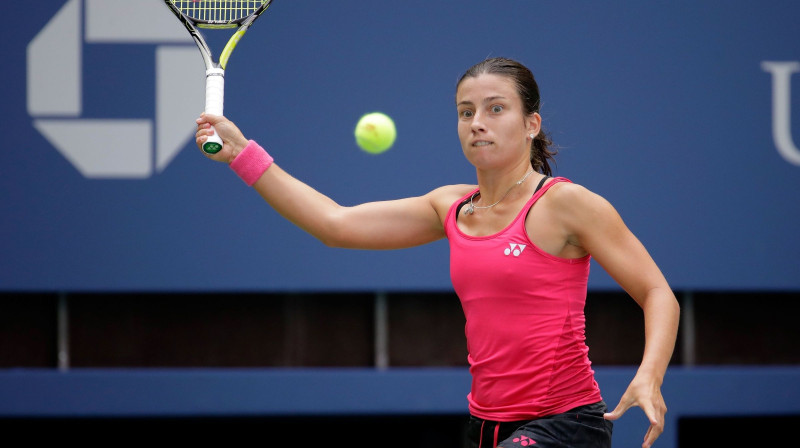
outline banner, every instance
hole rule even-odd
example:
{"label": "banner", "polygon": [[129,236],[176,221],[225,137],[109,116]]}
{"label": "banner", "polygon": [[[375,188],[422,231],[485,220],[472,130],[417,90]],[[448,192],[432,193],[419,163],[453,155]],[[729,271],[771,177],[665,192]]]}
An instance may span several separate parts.
{"label": "banner", "polygon": [[[240,42],[226,69],[225,113],[250,137],[267,147],[282,168],[343,205],[421,195],[441,185],[476,182],[474,169],[463,157],[456,132],[455,83],[464,70],[488,56],[508,56],[529,65],[541,86],[543,123],[559,149],[555,172],[607,198],[648,249],[675,290],[800,290],[800,27],[797,1],[627,2],[611,5],[596,2],[498,1],[325,2],[277,1]],[[2,77],[4,155],[0,167],[0,291],[451,291],[446,241],[411,249],[377,252],[328,248],[281,218],[225,166],[206,159],[194,145],[194,120],[203,109],[203,63],[187,32],[159,0],[46,0],[6,4],[6,16],[26,19],[3,28],[0,44],[7,59]],[[393,117],[399,134],[392,149],[371,155],[358,148],[352,133],[359,116],[376,110]],[[615,289],[619,286],[595,263],[590,280],[591,289]]]}

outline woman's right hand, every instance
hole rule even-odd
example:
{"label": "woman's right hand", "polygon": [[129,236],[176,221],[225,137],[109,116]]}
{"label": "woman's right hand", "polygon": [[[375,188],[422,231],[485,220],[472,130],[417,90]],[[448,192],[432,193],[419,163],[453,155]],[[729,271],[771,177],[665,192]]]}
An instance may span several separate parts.
{"label": "woman's right hand", "polygon": [[222,116],[208,115],[204,113],[196,121],[198,128],[195,136],[197,146],[202,149],[203,142],[204,144],[209,136],[214,134],[214,129],[218,133],[223,142],[223,148],[218,152],[214,154],[210,154],[203,151],[204,155],[213,160],[230,164],[233,160],[244,148],[249,142],[234,123]]}

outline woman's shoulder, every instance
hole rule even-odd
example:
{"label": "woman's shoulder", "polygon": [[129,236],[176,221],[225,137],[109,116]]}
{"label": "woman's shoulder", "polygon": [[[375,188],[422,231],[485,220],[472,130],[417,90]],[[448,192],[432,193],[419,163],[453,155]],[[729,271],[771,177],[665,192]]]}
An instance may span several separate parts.
{"label": "woman's shoulder", "polygon": [[593,214],[613,210],[611,204],[602,196],[581,184],[573,182],[564,178],[556,178],[562,180],[552,185],[544,197],[545,201],[562,212],[567,213]]}
{"label": "woman's shoulder", "polygon": [[428,194],[431,198],[435,198],[437,200],[441,200],[452,203],[465,196],[477,189],[477,185],[465,184],[456,184],[452,185],[447,185],[439,187],[433,190]]}
{"label": "woman's shoulder", "polygon": [[477,185],[463,184],[455,184],[453,185],[447,185],[436,188],[427,194],[429,200],[440,216],[444,217],[452,205],[473,192],[477,189]]}

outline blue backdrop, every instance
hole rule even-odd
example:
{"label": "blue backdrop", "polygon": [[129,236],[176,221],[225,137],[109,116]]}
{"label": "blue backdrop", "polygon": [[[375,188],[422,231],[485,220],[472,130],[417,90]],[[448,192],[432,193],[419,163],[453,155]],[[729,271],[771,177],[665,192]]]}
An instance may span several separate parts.
{"label": "blue backdrop", "polygon": [[[343,204],[423,194],[442,184],[475,182],[474,170],[463,158],[455,131],[454,84],[464,69],[490,55],[519,59],[533,69],[542,90],[544,124],[560,147],[556,172],[608,198],[650,251],[675,289],[800,290],[800,200],[800,125],[797,118],[800,107],[800,3],[795,1],[629,2],[624,6],[589,1],[561,2],[507,0],[411,1],[406,2],[277,0],[240,43],[228,64],[225,112],[250,136],[266,146],[283,168]],[[275,291],[354,290],[450,290],[446,242],[389,253],[330,249],[283,220],[225,166],[206,160],[192,143],[193,119],[202,109],[203,66],[196,48],[160,0],[44,0],[8,3],[4,14],[29,19],[0,29],[5,64],[2,74],[4,156],[0,166],[0,290],[252,290]],[[378,110],[394,117],[399,133],[395,146],[383,155],[369,155],[356,148],[352,131],[361,114]],[[617,288],[599,266],[594,266],[590,284],[593,289]],[[143,27],[135,21],[155,11],[159,22]]]}

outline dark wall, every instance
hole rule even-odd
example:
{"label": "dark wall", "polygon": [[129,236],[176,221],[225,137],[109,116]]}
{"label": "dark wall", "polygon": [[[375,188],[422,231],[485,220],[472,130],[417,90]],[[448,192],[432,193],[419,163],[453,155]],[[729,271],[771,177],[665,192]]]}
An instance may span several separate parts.
{"label": "dark wall", "polygon": [[[66,305],[69,365],[73,367],[256,367],[375,366],[375,295],[366,293],[296,294],[103,294],[97,293],[53,294],[7,293],[0,295],[0,367],[58,367],[57,317],[59,296]],[[798,293],[752,292],[744,293],[694,292],[690,296],[677,292],[684,313],[672,365],[772,365],[800,363],[800,353],[794,345],[800,334],[794,318],[800,310]],[[388,354],[389,366],[466,366],[466,350],[463,331],[464,320],[458,299],[453,294],[435,293],[387,293]],[[622,293],[592,292],[586,301],[587,339],[594,365],[638,365],[644,343],[642,314],[634,301]],[[687,326],[693,338],[687,341]]]}

